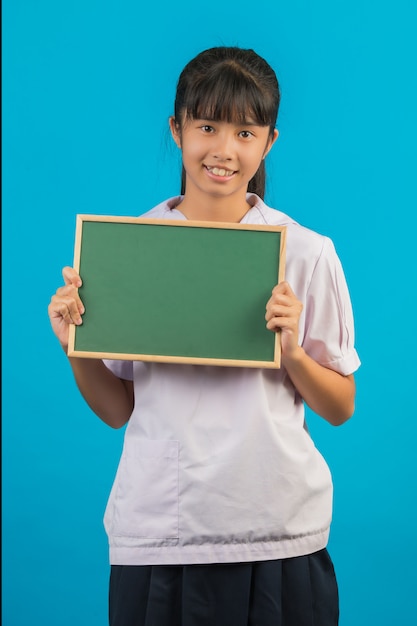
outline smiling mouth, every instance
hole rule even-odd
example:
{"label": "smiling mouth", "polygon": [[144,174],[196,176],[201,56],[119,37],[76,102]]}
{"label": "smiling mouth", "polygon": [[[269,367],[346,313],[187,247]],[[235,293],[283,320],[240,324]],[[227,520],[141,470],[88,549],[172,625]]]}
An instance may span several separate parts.
{"label": "smiling mouth", "polygon": [[235,172],[234,171],[216,167],[205,166],[207,170],[211,173],[216,176],[224,177],[228,177],[232,176]]}

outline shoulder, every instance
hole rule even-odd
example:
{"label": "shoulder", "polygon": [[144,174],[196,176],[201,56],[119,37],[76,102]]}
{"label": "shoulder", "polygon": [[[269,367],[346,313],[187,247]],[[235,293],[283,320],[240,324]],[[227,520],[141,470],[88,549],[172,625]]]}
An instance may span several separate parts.
{"label": "shoulder", "polygon": [[274,208],[267,206],[259,197],[251,193],[248,197],[248,201],[252,204],[252,208],[247,213],[243,221],[247,223],[259,224],[280,225],[286,227],[286,247],[287,263],[295,256],[299,262],[303,259],[309,262],[309,265],[314,265],[321,256],[329,253],[331,257],[334,252],[334,247],[332,241],[328,237],[302,225],[290,216]]}

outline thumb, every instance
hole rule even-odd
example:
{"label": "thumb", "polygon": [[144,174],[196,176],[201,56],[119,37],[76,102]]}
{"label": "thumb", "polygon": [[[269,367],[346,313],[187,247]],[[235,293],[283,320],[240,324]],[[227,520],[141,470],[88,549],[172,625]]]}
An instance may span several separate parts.
{"label": "thumb", "polygon": [[77,288],[81,287],[82,283],[82,281],[79,275],[74,268],[67,266],[63,268],[62,274],[66,285],[72,285],[76,287]]}

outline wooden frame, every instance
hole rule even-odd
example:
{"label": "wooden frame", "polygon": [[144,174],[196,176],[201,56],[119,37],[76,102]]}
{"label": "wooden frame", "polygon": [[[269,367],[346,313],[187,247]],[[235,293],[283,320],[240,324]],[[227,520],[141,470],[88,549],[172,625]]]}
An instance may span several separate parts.
{"label": "wooden frame", "polygon": [[273,287],[284,278],[286,228],[282,226],[221,223],[88,215],[77,215],[74,266],[84,281],[79,293],[86,309],[81,326],[71,325],[68,354],[75,357],[115,359],[244,367],[280,368],[280,334],[266,330],[265,307]]}

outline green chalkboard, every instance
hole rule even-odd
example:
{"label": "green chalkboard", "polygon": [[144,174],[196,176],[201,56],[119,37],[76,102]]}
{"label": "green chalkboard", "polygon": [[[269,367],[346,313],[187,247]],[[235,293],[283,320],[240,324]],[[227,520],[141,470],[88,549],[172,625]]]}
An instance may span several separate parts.
{"label": "green chalkboard", "polygon": [[272,368],[280,366],[280,349],[278,335],[265,328],[265,306],[274,286],[284,276],[285,227],[207,222],[156,220],[137,218],[78,215],[74,265],[84,281],[79,293],[86,309],[81,326],[71,327],[69,355],[90,358],[102,358]]}

